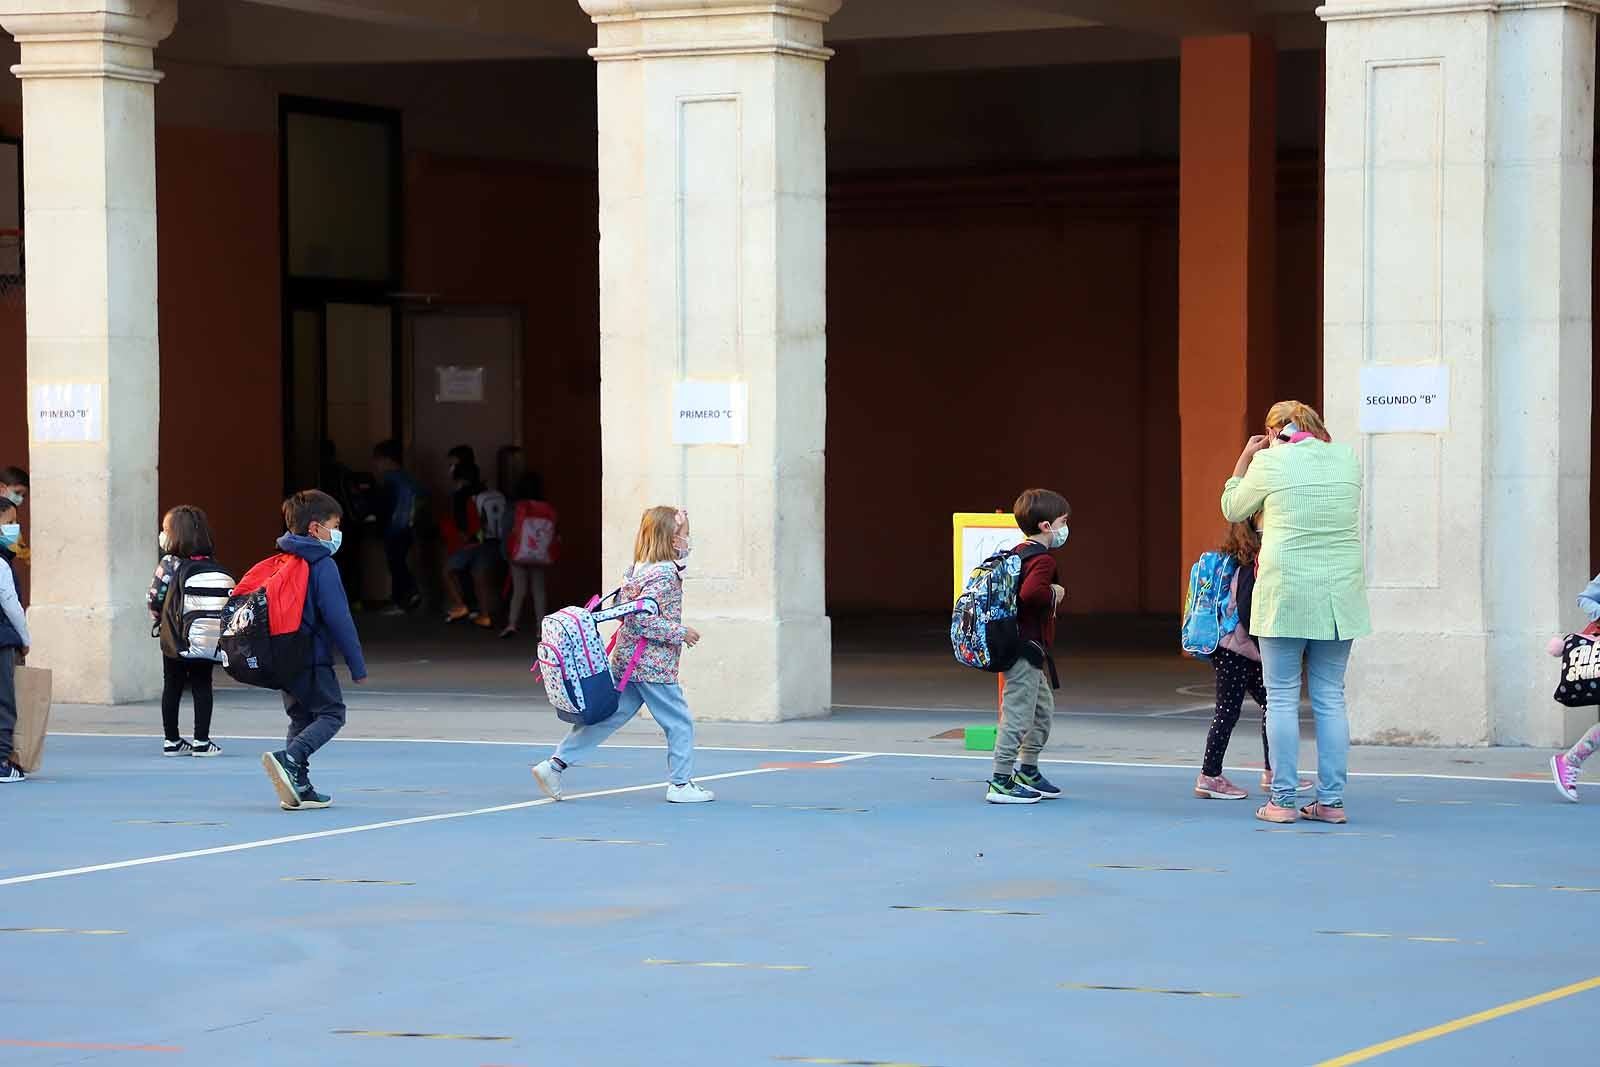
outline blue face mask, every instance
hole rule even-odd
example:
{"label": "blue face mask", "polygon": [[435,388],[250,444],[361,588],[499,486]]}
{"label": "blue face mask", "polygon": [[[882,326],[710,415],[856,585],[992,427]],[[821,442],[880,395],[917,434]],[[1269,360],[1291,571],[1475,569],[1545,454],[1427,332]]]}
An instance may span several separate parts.
{"label": "blue face mask", "polygon": [[14,523],[0,524],[0,547],[9,548],[17,544],[20,539],[20,524]]}
{"label": "blue face mask", "polygon": [[337,554],[342,542],[342,530],[338,529],[329,530],[330,536],[327,542],[330,551],[330,555]]}

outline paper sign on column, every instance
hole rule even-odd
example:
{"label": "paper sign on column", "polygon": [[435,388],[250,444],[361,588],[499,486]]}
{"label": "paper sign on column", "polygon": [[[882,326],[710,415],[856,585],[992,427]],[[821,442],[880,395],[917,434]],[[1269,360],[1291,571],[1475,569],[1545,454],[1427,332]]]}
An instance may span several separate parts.
{"label": "paper sign on column", "polygon": [[706,382],[682,381],[675,384],[673,400],[672,441],[678,445],[744,445],[748,438],[748,384],[741,382]]}
{"label": "paper sign on column", "polygon": [[436,403],[454,403],[475,404],[484,402],[484,390],[485,369],[482,365],[474,366],[463,366],[446,365],[437,367],[437,385],[435,399]]}
{"label": "paper sign on column", "polygon": [[88,443],[102,441],[104,433],[103,383],[95,382],[60,382],[56,383],[33,383],[31,394],[30,427],[33,441],[39,443]]}
{"label": "paper sign on column", "polygon": [[1364,433],[1444,433],[1449,429],[1449,369],[1445,364],[1369,365],[1362,368],[1360,378],[1360,430]]}

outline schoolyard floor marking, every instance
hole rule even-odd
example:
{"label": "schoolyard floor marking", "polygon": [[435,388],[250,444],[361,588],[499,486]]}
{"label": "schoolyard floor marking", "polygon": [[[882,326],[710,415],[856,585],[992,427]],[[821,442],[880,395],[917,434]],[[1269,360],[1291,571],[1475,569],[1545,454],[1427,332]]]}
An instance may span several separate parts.
{"label": "schoolyard floor marking", "polygon": [[229,824],[225,822],[193,820],[136,819],[117,820],[117,824],[132,825],[150,825],[204,827],[223,827]]}
{"label": "schoolyard floor marking", "polygon": [[1276,828],[1258,827],[1254,832],[1263,833],[1292,834],[1321,837],[1363,837],[1385,839],[1392,839],[1397,835],[1390,833],[1378,833],[1342,830],[1314,830],[1289,827]]}
{"label": "schoolyard floor marking", "polygon": [[1057,988],[1072,990],[1129,992],[1135,993],[1194,997],[1208,999],[1242,999],[1242,994],[1234,993],[1133,986],[1123,986],[1092,984],[1062,983]]}
{"label": "schoolyard floor marking", "polygon": [[1172,873],[1207,873],[1224,874],[1228,872],[1224,869],[1193,867],[1177,867],[1113,864],[1093,864],[1090,866],[1096,869],[1130,871]]}
{"label": "schoolyard floor marking", "polygon": [[1496,883],[1491,883],[1492,887],[1499,889],[1511,889],[1515,890],[1526,889],[1541,890],[1557,892],[1584,893],[1600,893],[1600,887],[1579,887],[1559,885],[1548,886],[1520,883]]}
{"label": "schoolyard floor marking", "polygon": [[749,969],[783,971],[804,971],[810,969],[809,965],[768,964],[736,962],[663,960],[663,959],[647,958],[641,962],[646,965],[657,966],[689,967],[723,969]]}
{"label": "schoolyard floor marking", "polygon": [[777,1062],[826,1065],[836,1065],[836,1067],[933,1067],[929,1065],[895,1061],[854,1060],[814,1057],[776,1056],[771,1058]]}
{"label": "schoolyard floor marking", "polygon": [[[908,759],[964,760],[993,760],[989,753],[906,752],[878,750],[866,751],[823,745],[806,748],[696,745],[698,751],[750,754],[764,753],[795,754],[839,753],[852,757],[896,757]],[[1508,776],[1467,775],[1450,773],[1417,772],[1350,771],[1349,778],[1434,780],[1456,782],[1462,781],[1529,785],[1550,782],[1549,773],[1514,773]],[[340,735],[340,743],[389,744],[473,745],[533,749],[554,748],[561,740],[514,740],[449,738],[349,737]],[[1195,771],[1194,763],[1041,758],[1041,765],[1155,769]],[[130,739],[160,739],[160,734],[78,731],[52,731],[51,736],[62,737]],[[607,741],[607,747],[615,749],[665,751],[666,745]],[[222,740],[275,742],[282,745],[282,734],[274,735],[225,735]],[[1224,769],[1242,773],[1248,770],[1260,771],[1260,766],[1227,765]],[[903,709],[944,711],[961,709]]]}
{"label": "schoolyard floor marking", "polygon": [[1315,932],[1322,935],[1367,939],[1403,940],[1408,942],[1483,945],[1485,941],[1450,937],[1415,935],[1403,935],[1391,933],[1348,931],[1320,930]]}
{"label": "schoolyard floor marking", "polygon": [[[237,843],[233,844],[38,873],[0,879],[0,887],[36,882],[244,851],[386,829],[435,823],[546,806],[557,802],[546,796],[530,800],[463,811],[439,813]],[[636,793],[666,788],[669,783],[659,782],[572,794],[564,802]],[[762,767],[702,776],[701,781],[714,781],[779,772]],[[845,762],[872,757],[874,753],[856,753],[835,757],[832,762]]]}
{"label": "schoolyard floor marking", "polygon": [[357,879],[311,876],[286,876],[280,881],[307,883],[347,884],[389,886],[414,886],[418,883],[408,881],[398,881],[371,879]]}
{"label": "schoolyard floor marking", "polygon": [[540,840],[555,842],[599,844],[609,845],[666,847],[666,842],[620,839],[604,839],[592,837],[560,836],[540,835]]}
{"label": "schoolyard floor marking", "polygon": [[1412,1046],[1506,1016],[1592,990],[1600,987],[1600,977],[1595,977],[1457,1019],[1317,1063],[1313,1067],[1350,1067],[1393,1051]]}
{"label": "schoolyard floor marking", "polygon": [[37,1041],[14,1039],[0,1039],[0,1047],[49,1049],[81,1051],[131,1051],[165,1053],[182,1053],[186,1050],[182,1047],[126,1044]]}
{"label": "schoolyard floor marking", "polygon": [[976,914],[1006,916],[1024,916],[1033,917],[1040,916],[1044,913],[998,909],[932,906],[898,905],[890,905],[891,910],[950,913]]}
{"label": "schoolyard floor marking", "polygon": [[32,928],[10,927],[0,927],[0,933],[48,935],[107,936],[126,935],[127,931],[107,929]]}
{"label": "schoolyard floor marking", "polygon": [[793,805],[762,803],[748,805],[757,809],[771,809],[797,811],[810,811],[832,813],[851,813],[855,814],[870,813],[870,809],[823,806],[817,805]]}
{"label": "schoolyard floor marking", "polygon": [[374,1031],[346,1029],[337,1029],[330,1032],[335,1035],[368,1038],[392,1038],[486,1042],[509,1042],[516,1039],[509,1036],[474,1035],[443,1033]]}

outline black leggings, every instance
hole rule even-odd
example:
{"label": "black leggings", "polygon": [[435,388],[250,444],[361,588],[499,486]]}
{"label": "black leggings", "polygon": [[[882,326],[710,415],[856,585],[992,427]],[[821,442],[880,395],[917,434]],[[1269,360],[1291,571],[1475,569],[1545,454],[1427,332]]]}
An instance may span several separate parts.
{"label": "black leggings", "polygon": [[213,691],[212,676],[215,663],[208,660],[190,660],[164,656],[162,705],[163,727],[166,741],[180,740],[179,711],[181,699],[186,686],[192,692],[194,704],[194,739],[198,741],[209,740],[213,709]]}
{"label": "black leggings", "polygon": [[1211,777],[1221,775],[1226,751],[1234,729],[1240,717],[1244,698],[1247,692],[1263,711],[1261,732],[1264,762],[1269,765],[1265,712],[1267,701],[1261,663],[1219,647],[1210,660],[1215,670],[1217,695],[1215,715],[1207,735],[1202,773]]}

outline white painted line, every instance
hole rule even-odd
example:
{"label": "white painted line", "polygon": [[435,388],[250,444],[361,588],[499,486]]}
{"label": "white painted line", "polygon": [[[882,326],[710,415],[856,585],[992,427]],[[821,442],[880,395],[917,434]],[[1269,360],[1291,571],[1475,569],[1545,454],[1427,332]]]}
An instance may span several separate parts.
{"label": "white painted line", "polygon": [[[696,750],[749,754],[754,753],[811,754],[844,752],[855,757],[898,757],[911,759],[978,760],[993,761],[990,753],[965,753],[870,751],[849,751],[844,747],[813,746],[802,748],[745,746],[712,746],[696,744]],[[340,734],[338,742],[401,744],[474,745],[531,748],[553,748],[560,740],[482,740],[446,738],[350,737]],[[1548,787],[1549,777],[1519,778],[1414,772],[1373,772],[1351,771],[1349,777],[1412,779],[1542,785]],[[1197,763],[1174,763],[1044,758],[1040,762],[1054,765],[1179,770],[1198,771]],[[62,737],[156,739],[160,734],[51,731],[50,736]],[[238,735],[217,735],[222,740],[282,742],[282,734],[270,736]],[[665,744],[608,743],[604,747],[615,749],[664,750]],[[1238,773],[1260,773],[1261,768],[1230,765],[1224,769]]]}
{"label": "white painted line", "polygon": [[[285,844],[336,837],[376,830],[455,820],[550,805],[557,802],[545,796],[531,800],[464,811],[441,813],[285,836],[95,865],[0,879],[0,886],[15,885],[250,850]],[[633,793],[667,787],[666,781],[570,795],[563,802]],[[783,773],[785,768],[757,768],[706,776],[699,781],[713,781],[762,774]],[[856,753],[820,762],[839,763],[872,757],[870,753]]]}

